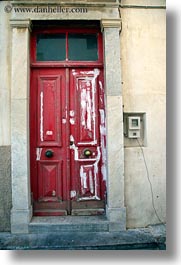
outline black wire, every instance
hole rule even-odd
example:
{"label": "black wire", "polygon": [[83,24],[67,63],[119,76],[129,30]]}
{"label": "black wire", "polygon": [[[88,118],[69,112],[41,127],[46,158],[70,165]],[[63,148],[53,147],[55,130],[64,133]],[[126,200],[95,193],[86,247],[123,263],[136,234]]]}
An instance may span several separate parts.
{"label": "black wire", "polygon": [[142,147],[138,139],[139,138],[136,138],[139,146],[141,150],[143,157],[144,162],[147,174],[147,177],[150,187],[152,202],[152,206],[154,210],[156,216],[159,221],[159,222],[163,224],[163,222],[159,216],[155,207],[154,197],[153,193],[153,189],[149,174],[149,173],[146,161],[143,148]]}

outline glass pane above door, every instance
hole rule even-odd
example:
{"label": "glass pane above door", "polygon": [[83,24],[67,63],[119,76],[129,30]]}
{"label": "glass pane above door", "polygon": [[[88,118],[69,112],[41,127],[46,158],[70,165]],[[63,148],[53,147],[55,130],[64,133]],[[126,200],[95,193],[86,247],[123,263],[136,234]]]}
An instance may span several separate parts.
{"label": "glass pane above door", "polygon": [[81,34],[69,33],[68,36],[68,59],[72,61],[97,61],[98,59],[98,55],[97,38],[97,34]]}
{"label": "glass pane above door", "polygon": [[37,37],[36,57],[37,61],[64,61],[66,58],[66,35],[61,33],[62,34],[39,34]]}

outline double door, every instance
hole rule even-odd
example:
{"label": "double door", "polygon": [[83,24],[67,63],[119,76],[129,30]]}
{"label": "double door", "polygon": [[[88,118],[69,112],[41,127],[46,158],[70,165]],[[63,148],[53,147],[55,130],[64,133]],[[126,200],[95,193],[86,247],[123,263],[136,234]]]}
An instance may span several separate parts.
{"label": "double door", "polygon": [[104,213],[106,193],[106,139],[105,116],[104,90],[102,69],[96,68],[70,68],[33,68],[31,76],[30,103],[30,165],[31,187],[34,215],[46,216],[51,215],[95,215]]}

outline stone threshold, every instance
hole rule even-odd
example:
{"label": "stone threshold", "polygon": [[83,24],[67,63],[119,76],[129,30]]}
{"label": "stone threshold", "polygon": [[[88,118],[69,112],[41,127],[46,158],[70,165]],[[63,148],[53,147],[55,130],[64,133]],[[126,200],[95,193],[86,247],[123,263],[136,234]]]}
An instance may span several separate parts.
{"label": "stone threshold", "polygon": [[53,217],[47,216],[49,217],[33,217],[29,225],[29,233],[43,233],[52,232],[71,232],[69,231],[76,232],[104,232],[109,231],[109,221],[108,221],[106,216],[57,216]]}

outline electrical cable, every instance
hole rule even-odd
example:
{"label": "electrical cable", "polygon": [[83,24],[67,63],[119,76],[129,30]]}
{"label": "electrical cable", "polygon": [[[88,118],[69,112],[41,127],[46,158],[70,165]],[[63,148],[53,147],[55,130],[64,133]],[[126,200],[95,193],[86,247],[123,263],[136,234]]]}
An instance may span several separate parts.
{"label": "electrical cable", "polygon": [[144,153],[144,151],[137,137],[136,139],[137,141],[142,153],[145,166],[147,174],[147,177],[150,187],[152,202],[152,206],[154,210],[156,216],[160,223],[164,224],[160,217],[159,216],[159,215],[155,207],[154,197],[153,193],[153,189],[149,174],[148,165],[147,167],[146,159]]}

